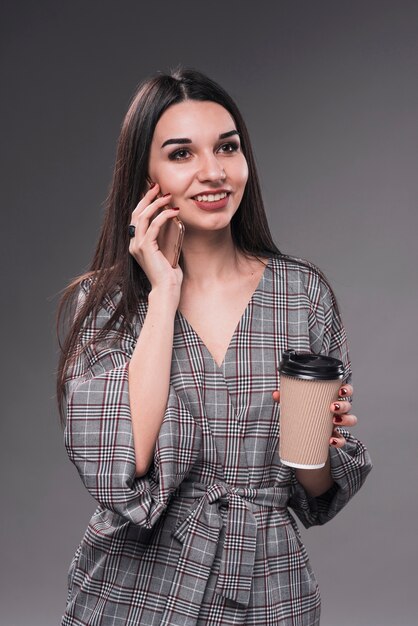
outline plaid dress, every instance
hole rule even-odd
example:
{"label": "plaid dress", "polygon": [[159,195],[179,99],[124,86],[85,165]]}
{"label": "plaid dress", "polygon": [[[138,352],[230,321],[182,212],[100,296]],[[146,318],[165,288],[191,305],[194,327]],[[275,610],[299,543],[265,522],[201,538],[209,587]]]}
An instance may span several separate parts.
{"label": "plaid dress", "polygon": [[[334,486],[325,494],[313,499],[295,479],[295,470],[281,464],[278,456],[279,406],[272,398],[272,391],[280,387],[278,367],[283,350],[311,351],[339,357],[345,365],[345,383],[352,379],[345,332],[327,286],[311,263],[305,269],[287,259],[272,256],[234,332],[221,367],[217,365],[207,348],[180,311],[176,313],[169,398],[148,475],[135,478],[135,461],[128,388],[128,364],[147,311],[147,302],[139,304],[134,336],[116,330],[86,350],[67,373],[65,447],[85,486],[98,504],[71,562],[68,574],[68,594],[61,626],[279,626],[313,626],[320,623],[320,598],[317,583],[290,507],[305,527],[327,522],[341,510],[361,486],[372,466],[367,449],[347,431],[342,431],[348,441],[342,449],[329,448]],[[86,319],[79,339],[83,346],[112,315],[121,292],[106,297],[99,312]],[[89,289],[91,278],[81,284],[80,297]]]}

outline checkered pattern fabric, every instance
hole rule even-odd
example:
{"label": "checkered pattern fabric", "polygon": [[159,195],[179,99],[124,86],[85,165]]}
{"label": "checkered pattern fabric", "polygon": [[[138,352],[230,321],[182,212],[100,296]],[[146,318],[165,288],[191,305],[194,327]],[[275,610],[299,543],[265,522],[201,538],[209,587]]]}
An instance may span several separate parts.
{"label": "checkered pattern fabric", "polygon": [[[313,265],[305,269],[290,261],[272,256],[234,332],[222,365],[218,366],[203,342],[180,312],[176,313],[169,398],[150,470],[145,477],[135,477],[135,459],[130,411],[127,368],[148,308],[146,302],[139,304],[134,336],[115,330],[86,349],[67,372],[65,446],[85,486],[98,504],[71,562],[68,577],[69,589],[62,626],[278,626],[313,626],[320,623],[320,592],[290,507],[305,527],[327,522],[341,510],[361,486],[372,466],[365,446],[346,431],[347,444],[341,449],[330,448],[332,474],[336,484],[322,497],[310,498],[295,477],[295,470],[281,464],[278,455],[280,407],[272,398],[272,391],[281,387],[277,368],[284,349],[330,354],[344,361],[346,383],[352,379],[345,332],[327,286]],[[121,293],[106,297],[99,312],[86,318],[79,343],[84,346],[111,316]],[[89,289],[91,278],[81,284],[80,297]]]}

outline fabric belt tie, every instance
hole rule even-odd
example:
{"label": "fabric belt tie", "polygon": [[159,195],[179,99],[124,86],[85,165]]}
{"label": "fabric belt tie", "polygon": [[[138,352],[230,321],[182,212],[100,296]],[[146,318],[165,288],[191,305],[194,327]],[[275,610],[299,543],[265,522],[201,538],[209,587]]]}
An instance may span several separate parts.
{"label": "fabric belt tie", "polygon": [[[183,482],[176,493],[181,497],[197,499],[184,518],[171,534],[182,543],[182,549],[161,625],[169,624],[170,604],[183,597],[182,584],[185,577],[195,574],[196,579],[188,608],[192,609],[192,605],[200,606],[215,557],[223,524],[223,519],[220,509],[223,505],[228,508],[223,549],[215,592],[226,598],[247,607],[249,603],[253,574],[256,547],[257,523],[249,503],[272,508],[285,508],[289,497],[287,489],[277,487],[263,488],[241,488],[233,487],[223,482],[218,482],[209,486],[199,483]],[[191,624],[195,622],[197,615],[191,621],[185,619],[184,623]]]}

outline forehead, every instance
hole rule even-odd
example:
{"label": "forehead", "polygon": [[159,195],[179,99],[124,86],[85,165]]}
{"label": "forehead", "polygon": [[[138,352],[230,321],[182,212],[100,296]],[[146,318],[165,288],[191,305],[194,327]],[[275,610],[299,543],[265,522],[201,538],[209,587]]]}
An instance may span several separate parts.
{"label": "forehead", "polygon": [[171,105],[161,116],[155,128],[154,135],[154,139],[159,141],[172,137],[186,137],[193,138],[189,135],[198,134],[201,136],[205,134],[211,135],[213,133],[219,134],[236,128],[234,120],[230,113],[220,104],[209,101],[193,101],[189,100]]}

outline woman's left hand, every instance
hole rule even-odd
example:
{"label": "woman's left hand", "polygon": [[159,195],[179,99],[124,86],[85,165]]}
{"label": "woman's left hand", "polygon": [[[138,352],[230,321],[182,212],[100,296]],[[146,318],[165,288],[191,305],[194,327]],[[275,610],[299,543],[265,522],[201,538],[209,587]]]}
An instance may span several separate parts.
{"label": "woman's left hand", "polygon": [[[334,415],[333,416],[334,430],[329,444],[340,449],[346,442],[346,440],[338,429],[339,426],[344,427],[350,427],[357,424],[357,417],[349,413],[352,406],[350,402],[346,400],[340,400],[340,398],[353,395],[353,386],[346,384],[339,389],[338,400],[330,405],[330,409]],[[273,392],[273,398],[276,402],[280,402],[280,391],[277,390]]]}
{"label": "woman's left hand", "polygon": [[[357,417],[350,413],[352,406],[350,402],[346,400],[342,400],[338,399],[336,402],[331,404],[330,409],[333,413],[333,418],[334,428],[332,436],[329,444],[340,449],[346,442],[346,440],[338,430],[338,426],[346,427],[350,427],[357,424]],[[343,398],[347,396],[352,396],[353,392],[353,386],[346,384],[339,389],[339,398]]]}

